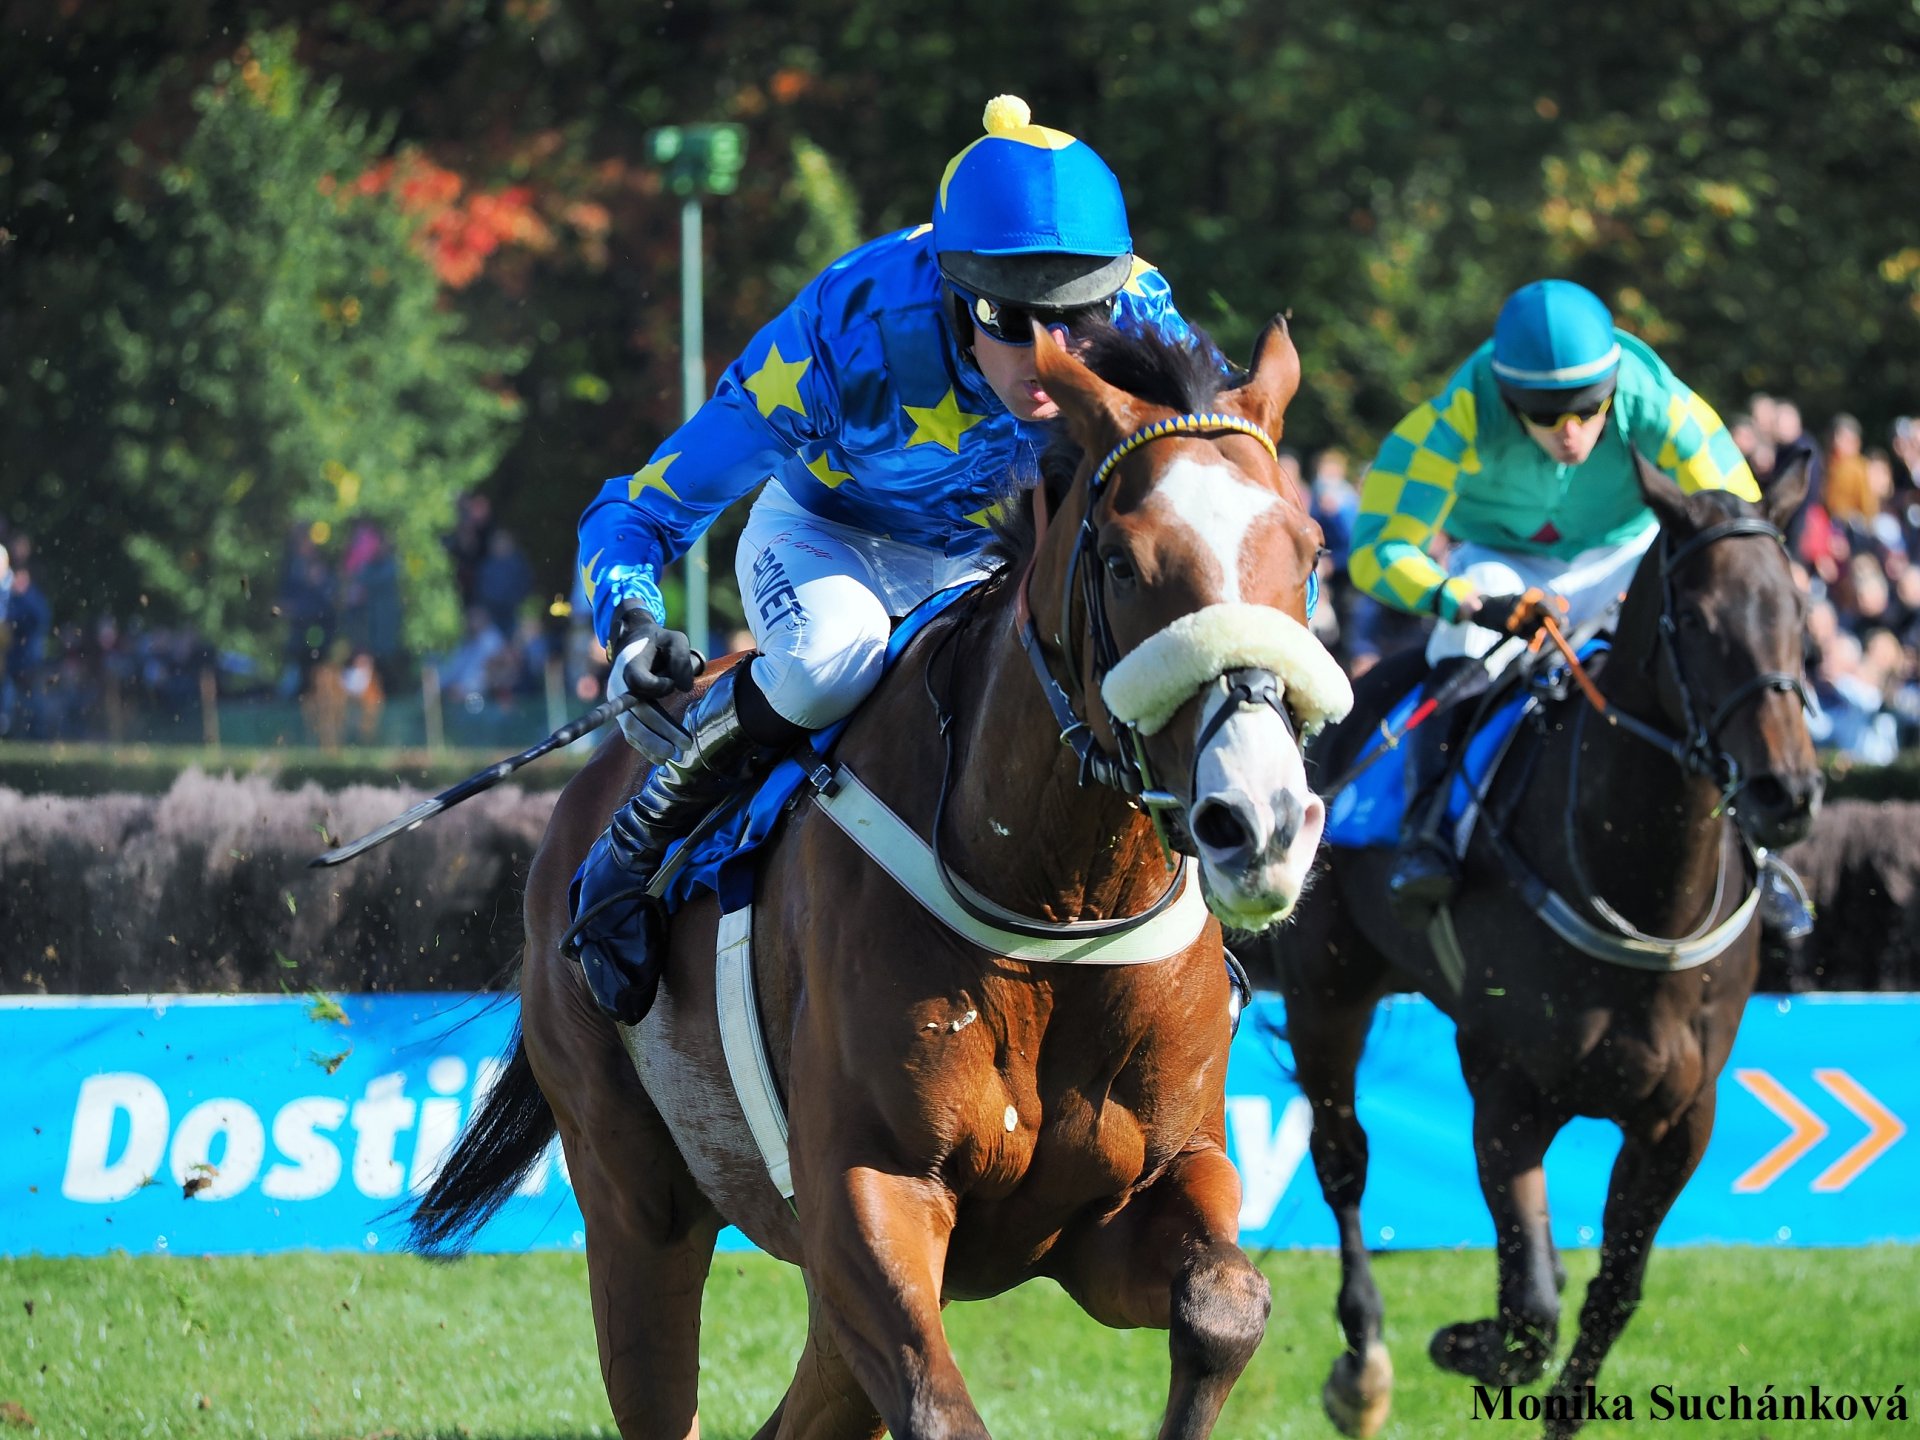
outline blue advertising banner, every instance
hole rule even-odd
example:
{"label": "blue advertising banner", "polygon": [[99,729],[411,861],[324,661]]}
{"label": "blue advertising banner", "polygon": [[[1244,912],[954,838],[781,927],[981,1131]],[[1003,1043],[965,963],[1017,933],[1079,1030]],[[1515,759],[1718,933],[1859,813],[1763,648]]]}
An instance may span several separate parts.
{"label": "blue advertising banner", "polygon": [[[513,1002],[483,995],[418,994],[334,997],[0,997],[0,1052],[8,1056],[10,1115],[0,1126],[0,1253],[89,1255],[113,1251],[205,1254],[396,1248],[399,1219],[494,1076],[516,1014]],[[1662,1232],[1662,1241],[1826,1245],[1920,1240],[1920,1146],[1906,1132],[1920,1110],[1920,1068],[1905,1062],[1920,1020],[1920,996],[1761,997],[1751,1002],[1721,1087],[1716,1136]],[[1359,1107],[1373,1154],[1364,1216],[1370,1242],[1381,1249],[1491,1245],[1470,1148],[1470,1110],[1447,1019],[1423,1000],[1401,998],[1382,1007],[1361,1066]],[[1307,1159],[1310,1110],[1290,1080],[1278,1001],[1263,997],[1249,1013],[1231,1058],[1228,1105],[1229,1149],[1243,1176],[1242,1240],[1251,1247],[1332,1247],[1336,1236]],[[1547,1159],[1558,1241],[1566,1247],[1594,1244],[1618,1137],[1610,1125],[1581,1120],[1564,1132]],[[556,1146],[481,1238],[479,1249],[580,1248],[584,1226]]]}

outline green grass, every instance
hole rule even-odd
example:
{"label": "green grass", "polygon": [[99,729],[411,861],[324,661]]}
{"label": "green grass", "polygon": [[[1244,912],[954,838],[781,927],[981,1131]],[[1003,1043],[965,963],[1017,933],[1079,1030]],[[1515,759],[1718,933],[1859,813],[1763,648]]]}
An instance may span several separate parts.
{"label": "green grass", "polygon": [[[581,1440],[614,1435],[597,1374],[582,1258],[569,1255],[482,1257],[439,1268],[403,1257],[301,1255],[263,1259],[0,1260],[0,1437],[353,1437]],[[1900,1382],[1920,1392],[1920,1248],[1831,1251],[1684,1248],[1656,1255],[1646,1303],[1605,1372],[1607,1392],[1631,1394],[1639,1414],[1656,1383],[1687,1391],[1761,1390],[1888,1394]],[[1165,1398],[1166,1338],[1158,1332],[1108,1332],[1084,1317],[1054,1286],[1036,1283],[992,1302],[952,1306],[947,1321],[963,1373],[995,1434],[1036,1437],[1150,1436]],[[745,1440],[773,1408],[791,1371],[803,1329],[804,1296],[796,1273],[760,1255],[720,1255],[706,1295],[702,1432],[710,1440]],[[1389,1437],[1535,1435],[1538,1425],[1472,1419],[1466,1382],[1435,1372],[1423,1356],[1427,1335],[1439,1324],[1488,1312],[1493,1284],[1490,1256],[1470,1253],[1387,1254],[1376,1262],[1399,1379]],[[1319,1385],[1339,1342],[1332,1314],[1337,1266],[1332,1256],[1277,1254],[1261,1257],[1276,1297],[1268,1336],[1235,1391],[1217,1433],[1224,1437],[1332,1437],[1318,1407]],[[1673,1425],[1687,1434],[1798,1437],[1905,1433],[1912,1427],[1860,1421],[1756,1426]],[[1567,1327],[1596,1257],[1572,1253]],[[1631,1427],[1602,1422],[1584,1432],[1601,1440]]]}

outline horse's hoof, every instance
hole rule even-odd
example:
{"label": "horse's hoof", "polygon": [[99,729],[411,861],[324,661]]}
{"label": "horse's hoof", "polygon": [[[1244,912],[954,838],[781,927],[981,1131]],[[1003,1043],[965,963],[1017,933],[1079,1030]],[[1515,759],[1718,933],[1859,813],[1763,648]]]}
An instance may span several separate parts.
{"label": "horse's hoof", "polygon": [[1368,1342],[1363,1356],[1347,1350],[1334,1361],[1322,1392],[1323,1405],[1329,1419],[1345,1436],[1370,1437],[1379,1431],[1387,1418],[1391,1403],[1393,1372],[1389,1351],[1378,1339]]}
{"label": "horse's hoof", "polygon": [[1525,1385],[1535,1382],[1545,1370],[1552,1346],[1519,1336],[1510,1337],[1496,1319],[1454,1323],[1435,1332],[1428,1348],[1434,1365],[1486,1384]]}

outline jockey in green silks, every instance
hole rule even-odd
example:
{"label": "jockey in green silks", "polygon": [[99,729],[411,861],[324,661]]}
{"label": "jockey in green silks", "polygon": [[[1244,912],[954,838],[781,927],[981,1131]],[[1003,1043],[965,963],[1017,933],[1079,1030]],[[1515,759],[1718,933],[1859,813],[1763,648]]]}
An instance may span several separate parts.
{"label": "jockey in green silks", "polygon": [[[1503,304],[1491,339],[1472,354],[1437,395],[1407,415],[1384,441],[1362,487],[1349,570],[1356,587],[1392,608],[1440,618],[1426,650],[1434,688],[1458,677],[1463,698],[1492,681],[1483,664],[1524,592],[1535,589],[1564,598],[1569,629],[1609,615],[1659,529],[1636,480],[1636,453],[1690,492],[1719,488],[1758,503],[1759,485],[1719,416],[1642,341],[1616,327],[1604,302],[1577,283],[1549,278],[1523,286]],[[1459,863],[1442,832],[1453,761],[1466,737],[1458,732],[1470,707],[1459,704],[1409,735],[1410,803],[1389,893],[1397,918],[1418,929],[1457,892]],[[1812,923],[1797,881],[1777,857],[1768,856],[1762,875],[1762,923],[1785,939],[1806,935]],[[1453,542],[1444,569],[1426,551],[1442,528]]]}

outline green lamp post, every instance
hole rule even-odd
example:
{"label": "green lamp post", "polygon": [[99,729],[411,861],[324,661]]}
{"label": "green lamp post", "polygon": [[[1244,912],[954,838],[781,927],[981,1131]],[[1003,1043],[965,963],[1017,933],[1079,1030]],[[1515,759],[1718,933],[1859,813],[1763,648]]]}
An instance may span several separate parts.
{"label": "green lamp post", "polygon": [[[668,190],[682,197],[681,222],[682,275],[681,280],[683,421],[692,416],[705,399],[707,388],[704,360],[703,293],[702,196],[733,193],[746,157],[745,130],[740,124],[720,123],[659,127],[647,133],[647,158],[663,170]],[[685,560],[687,631],[692,645],[704,655],[710,655],[707,546],[704,534],[692,546]]]}

